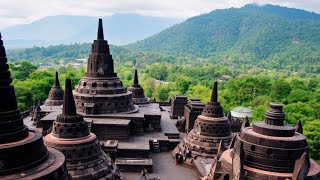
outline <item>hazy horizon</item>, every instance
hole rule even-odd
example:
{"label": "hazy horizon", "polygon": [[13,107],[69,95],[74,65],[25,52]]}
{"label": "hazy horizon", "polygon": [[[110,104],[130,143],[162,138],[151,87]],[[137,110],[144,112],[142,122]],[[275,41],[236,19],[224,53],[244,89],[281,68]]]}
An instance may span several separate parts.
{"label": "hazy horizon", "polygon": [[320,7],[320,1],[314,0],[307,1],[291,0],[242,0],[238,1],[234,0],[218,0],[214,2],[207,0],[177,0],[173,2],[169,1],[164,2],[159,0],[148,1],[144,0],[131,1],[119,0],[111,0],[106,3],[102,0],[96,0],[90,1],[80,0],[76,2],[71,0],[57,0],[53,1],[43,0],[26,0],[22,1],[14,0],[9,1],[0,1],[0,29],[4,29],[11,26],[26,24],[33,22],[45,17],[50,16],[65,15],[86,16],[99,17],[110,16],[114,14],[135,14],[147,16],[173,18],[186,19],[198,15],[210,12],[217,9],[224,9],[232,7],[241,7],[247,4],[251,4],[253,3],[261,5],[269,4],[282,6],[291,8],[302,9],[308,11],[319,13],[320,11],[317,7]]}

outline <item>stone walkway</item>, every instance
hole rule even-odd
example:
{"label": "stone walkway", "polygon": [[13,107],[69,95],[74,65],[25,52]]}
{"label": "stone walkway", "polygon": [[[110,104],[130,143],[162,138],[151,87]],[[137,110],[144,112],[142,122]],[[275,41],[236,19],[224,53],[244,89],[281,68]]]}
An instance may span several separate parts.
{"label": "stone walkway", "polygon": [[170,108],[169,106],[163,106],[163,109],[167,110],[165,111],[161,111],[161,116],[162,114],[161,120],[161,124],[162,132],[165,134],[179,134],[179,132],[176,126],[175,127],[175,123],[178,121],[175,119],[171,119],[170,116],[169,112],[168,112]]}
{"label": "stone walkway", "polygon": [[[153,178],[160,177],[161,180],[199,180],[198,176],[193,169],[192,169],[178,165],[176,165],[173,157],[170,152],[163,152],[159,153],[150,153],[150,156],[153,160],[153,173],[149,174],[148,172],[147,177],[148,178]],[[139,172],[134,173],[132,172],[127,172],[123,173],[125,180],[141,180],[141,173]]]}

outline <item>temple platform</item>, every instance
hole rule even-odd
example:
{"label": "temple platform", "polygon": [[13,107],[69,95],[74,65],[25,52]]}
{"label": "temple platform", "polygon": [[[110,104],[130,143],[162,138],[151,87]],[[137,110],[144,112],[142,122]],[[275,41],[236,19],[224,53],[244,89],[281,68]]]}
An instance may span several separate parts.
{"label": "temple platform", "polygon": [[98,139],[103,140],[114,139],[122,141],[128,141],[130,128],[129,127],[131,120],[127,119],[116,119],[110,118],[110,119],[90,118],[85,118],[83,119],[91,124],[91,131],[95,133],[97,135]]}
{"label": "temple platform", "polygon": [[[158,153],[161,154],[166,153],[174,148],[180,141],[180,133],[176,127],[175,124],[177,120],[170,119],[170,106],[161,106],[157,103],[139,105],[139,111],[131,114],[125,113],[98,115],[83,115],[85,120],[88,124],[89,128],[97,137],[103,150],[110,155],[113,160],[119,164],[126,171],[141,171],[144,162],[148,162],[148,168],[154,167],[155,162],[150,154]],[[53,107],[41,106],[41,113],[46,115],[40,119],[39,124],[42,126],[37,130],[42,130],[44,135],[45,135],[51,131],[51,127],[53,122],[61,112],[61,107]],[[34,124],[29,115],[24,120],[27,125],[34,128]],[[152,169],[147,170],[151,173]]]}
{"label": "temple platform", "polygon": [[147,143],[136,143],[130,142],[132,143],[120,142],[118,146],[118,151],[117,158],[149,158],[150,145]]}

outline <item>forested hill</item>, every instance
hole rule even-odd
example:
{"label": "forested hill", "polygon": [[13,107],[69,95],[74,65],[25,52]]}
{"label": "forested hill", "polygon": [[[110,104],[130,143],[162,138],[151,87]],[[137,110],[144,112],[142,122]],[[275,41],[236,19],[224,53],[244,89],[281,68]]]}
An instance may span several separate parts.
{"label": "forested hill", "polygon": [[209,13],[194,17],[174,26],[146,39],[126,46],[133,49],[174,54],[190,54],[209,58],[232,64],[254,64],[267,68],[283,68],[295,70],[308,68],[307,71],[319,71],[320,61],[320,15],[313,13],[301,10],[270,5],[261,6],[255,5],[247,5],[241,8],[233,8],[221,10],[216,10]]}

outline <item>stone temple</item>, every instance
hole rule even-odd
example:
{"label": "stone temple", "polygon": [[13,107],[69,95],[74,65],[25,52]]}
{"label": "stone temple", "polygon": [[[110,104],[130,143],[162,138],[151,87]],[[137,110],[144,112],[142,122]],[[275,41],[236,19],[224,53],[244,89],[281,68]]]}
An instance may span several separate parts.
{"label": "stone temple", "polygon": [[62,115],[61,113],[53,124],[52,132],[44,138],[47,146],[58,149],[60,151],[65,155],[66,159],[67,168],[73,179],[106,179],[111,180],[120,175],[119,171],[109,156],[106,155],[101,149],[95,134],[91,133],[90,132],[86,121],[84,121],[82,116],[76,113],[76,108],[72,93],[71,80],[67,78],[66,82]]}
{"label": "stone temple", "polygon": [[300,133],[296,131],[296,128],[284,124],[285,115],[282,109],[284,106],[277,104],[271,104],[268,111],[265,114],[265,122],[254,123],[252,127],[243,128],[239,135],[237,135],[235,141],[227,150],[223,152],[221,156],[215,159],[209,174],[206,178],[210,180],[215,179],[233,179],[237,180],[244,179],[263,179],[286,180],[292,179],[295,180],[316,180],[320,179],[320,166],[309,158],[309,147],[305,137]]}
{"label": "stone temple", "polygon": [[66,168],[64,155],[60,152],[54,149],[46,147],[43,143],[42,134],[37,131],[28,129],[27,125],[24,125],[22,116],[18,107],[14,88],[11,84],[12,81],[7,62],[6,54],[1,35],[0,32],[0,97],[1,101],[0,106],[0,180],[13,179],[51,179],[68,180],[69,176]]}
{"label": "stone temple", "polygon": [[58,72],[56,72],[55,78],[55,82],[52,88],[49,93],[47,100],[45,101],[45,105],[48,106],[61,106],[63,103],[63,97],[64,93],[60,86],[60,84],[58,76]]}
{"label": "stone temple", "polygon": [[193,128],[175,149],[173,154],[184,151],[184,149],[188,149],[192,151],[192,156],[198,156],[206,158],[213,158],[217,155],[220,144],[226,148],[232,140],[233,135],[231,132],[229,125],[229,120],[225,116],[222,108],[217,100],[218,96],[217,83],[215,81],[212,93],[211,100],[204,108],[202,114],[198,116],[196,120]]}
{"label": "stone temple", "polygon": [[[145,98],[143,90],[139,84],[137,71],[136,71],[133,85],[127,89],[114,71],[114,63],[110,52],[108,43],[104,38],[101,19],[99,20],[97,40],[93,42],[88,62],[87,71],[74,90],[72,99],[71,87],[70,82],[67,83],[64,102],[62,92],[58,94],[60,102],[65,106],[46,103],[35,107],[33,115],[24,117],[24,123],[30,127],[36,126],[45,136],[46,145],[60,150],[66,157],[66,165],[72,178],[95,179],[93,178],[112,179],[122,175],[126,179],[139,179],[142,168],[147,168],[149,177],[161,177],[161,179],[197,179],[201,177],[209,179],[295,179],[319,179],[319,166],[313,160],[309,161],[308,146],[302,133],[303,132],[301,124],[294,129],[283,125],[283,113],[277,105],[273,105],[267,114],[266,123],[257,123],[250,127],[248,118],[235,122],[231,118],[227,118],[217,98],[218,90],[216,82],[213,89],[211,100],[208,104],[201,103],[201,99],[189,99],[183,95],[178,95],[172,98],[170,102],[150,102]],[[183,166],[176,165],[171,154],[190,149],[192,156],[187,158]],[[47,101],[54,99],[52,94],[59,85],[57,77]],[[180,123],[183,127],[180,133],[176,126]],[[48,148],[50,152],[56,152],[53,148]],[[6,130],[0,128],[0,134]]]}
{"label": "stone temple", "polygon": [[131,91],[133,95],[132,97],[133,99],[134,104],[138,104],[137,105],[150,103],[150,101],[145,97],[143,88],[142,88],[140,84],[139,85],[138,74],[137,69],[135,69],[134,78],[134,82],[129,89],[129,91]]}
{"label": "stone temple", "polygon": [[102,23],[102,21],[100,18],[99,23],[97,39],[96,41],[95,39],[91,49],[91,53],[88,60],[87,72],[81,80],[79,84],[74,91],[74,95],[77,108],[78,112],[85,114],[90,114],[94,115],[97,114],[126,113],[130,113],[138,111],[138,107],[133,105],[132,96],[132,92],[128,91],[126,87],[123,87],[122,81],[118,78],[116,73],[114,71],[114,65],[112,57],[109,47],[108,42],[104,38]]}

